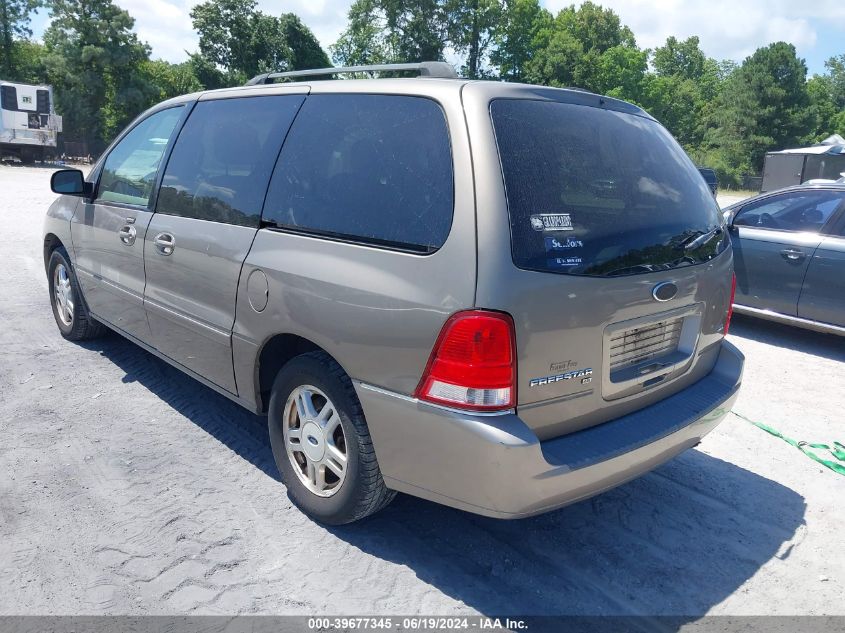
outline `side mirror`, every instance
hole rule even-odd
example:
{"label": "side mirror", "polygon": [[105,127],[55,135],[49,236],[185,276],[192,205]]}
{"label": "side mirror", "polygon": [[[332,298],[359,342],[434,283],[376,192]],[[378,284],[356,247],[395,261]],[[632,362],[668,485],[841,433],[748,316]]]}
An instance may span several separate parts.
{"label": "side mirror", "polygon": [[82,171],[75,169],[65,169],[54,172],[51,177],[51,188],[53,192],[59,194],[86,197],[92,193],[93,186],[89,183],[85,182]]}

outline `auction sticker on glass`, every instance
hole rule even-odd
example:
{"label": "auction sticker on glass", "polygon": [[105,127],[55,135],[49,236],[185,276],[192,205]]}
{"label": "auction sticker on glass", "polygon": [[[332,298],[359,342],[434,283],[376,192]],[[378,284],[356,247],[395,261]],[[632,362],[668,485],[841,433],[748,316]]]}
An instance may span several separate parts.
{"label": "auction sticker on glass", "polygon": [[541,231],[569,231],[574,230],[573,228],[570,214],[533,214],[530,218],[531,225],[534,230]]}

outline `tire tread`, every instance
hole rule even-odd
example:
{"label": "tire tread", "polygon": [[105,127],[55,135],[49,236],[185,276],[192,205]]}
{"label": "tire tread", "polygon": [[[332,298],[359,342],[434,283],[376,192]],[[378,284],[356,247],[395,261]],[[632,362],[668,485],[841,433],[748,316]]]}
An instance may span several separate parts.
{"label": "tire tread", "polygon": [[338,380],[345,390],[354,409],[350,414],[351,421],[355,425],[358,435],[359,449],[359,458],[361,462],[361,470],[367,472],[362,478],[362,487],[364,494],[359,498],[353,518],[349,521],[356,521],[376,513],[388,505],[395,497],[397,492],[386,488],[376,457],[370,434],[366,424],[363,411],[351,380],[339,364],[328,354],[322,351],[313,351],[302,355],[312,358],[324,366],[328,374]]}
{"label": "tire tread", "polygon": [[[65,260],[70,274],[72,288],[77,301],[78,308],[75,312],[72,326],[70,331],[66,333],[60,330],[64,338],[74,341],[90,340],[101,336],[107,331],[107,327],[93,319],[90,314],[72,263],[65,247],[59,246],[51,254],[51,259],[57,253]],[[48,269],[50,289],[52,289],[52,273],[53,269],[52,262]],[[50,301],[52,305],[53,299],[51,291]]]}
{"label": "tire tread", "polygon": [[[322,522],[337,525],[355,522],[376,513],[386,507],[398,493],[387,488],[380,470],[372,440],[363,411],[352,381],[340,365],[326,351],[316,350],[299,355],[289,361],[280,371],[276,381],[290,381],[289,375],[296,375],[293,363],[304,363],[309,372],[317,374],[335,389],[341,389],[344,402],[343,412],[347,420],[352,426],[358,448],[356,470],[348,475],[345,484],[352,483],[351,497],[343,504],[343,508],[333,514],[321,516],[297,503],[303,511]],[[274,393],[271,399],[271,410],[276,397],[283,403],[289,394],[279,391],[274,383]],[[277,463],[285,464],[286,456],[275,455]],[[289,486],[301,486],[299,481],[285,482]],[[284,389],[286,393],[292,383],[288,382]],[[291,497],[296,502],[298,493]],[[283,474],[286,467],[280,464]],[[349,475],[353,477],[354,483],[349,480]]]}

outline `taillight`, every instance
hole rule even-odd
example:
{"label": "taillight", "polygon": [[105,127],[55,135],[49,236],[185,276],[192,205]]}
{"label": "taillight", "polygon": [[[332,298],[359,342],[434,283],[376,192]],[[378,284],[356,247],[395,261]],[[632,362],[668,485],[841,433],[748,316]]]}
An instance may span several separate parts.
{"label": "taillight", "polygon": [[507,314],[482,310],[469,310],[454,314],[444,325],[439,336],[415,394],[419,399],[453,407],[478,411],[488,411],[508,409],[515,405],[516,385],[515,336],[512,318]]}
{"label": "taillight", "polygon": [[735,274],[732,274],[731,290],[730,295],[730,299],[728,307],[727,314],[724,325],[723,332],[725,336],[728,334],[730,323],[732,317],[736,286],[736,278]]}

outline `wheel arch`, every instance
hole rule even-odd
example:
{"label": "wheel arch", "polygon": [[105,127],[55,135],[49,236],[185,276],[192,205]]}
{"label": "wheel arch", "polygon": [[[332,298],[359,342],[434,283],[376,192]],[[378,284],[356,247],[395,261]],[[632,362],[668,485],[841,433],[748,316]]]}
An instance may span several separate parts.
{"label": "wheel arch", "polygon": [[53,252],[59,248],[63,248],[67,252],[69,252],[60,238],[54,233],[49,232],[44,236],[43,252],[45,271],[49,264],[50,258]]}
{"label": "wheel arch", "polygon": [[348,375],[342,363],[323,347],[309,339],[293,333],[278,333],[265,340],[256,356],[254,373],[255,395],[257,408],[260,413],[267,413],[273,383],[280,370],[290,361],[299,355],[314,351],[320,351],[325,353],[341,366]]}

